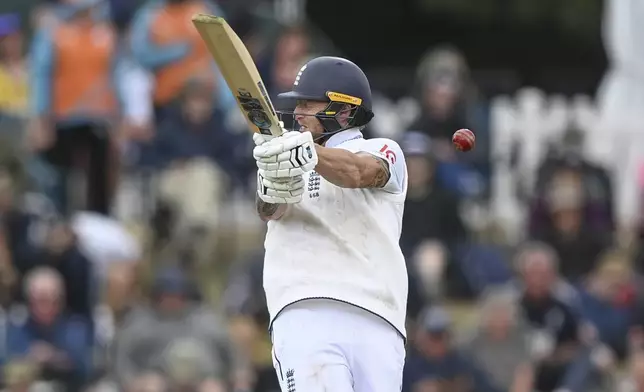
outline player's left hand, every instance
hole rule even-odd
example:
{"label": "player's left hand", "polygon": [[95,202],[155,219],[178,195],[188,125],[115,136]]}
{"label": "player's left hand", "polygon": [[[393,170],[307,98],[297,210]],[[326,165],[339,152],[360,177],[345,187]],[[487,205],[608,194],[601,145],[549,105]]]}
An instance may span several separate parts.
{"label": "player's left hand", "polygon": [[298,176],[304,173],[314,169],[318,162],[318,158],[311,132],[303,132],[291,131],[283,134],[282,136],[276,137],[254,148],[253,153],[258,168],[264,177],[271,178],[286,178]]}
{"label": "player's left hand", "polygon": [[258,169],[257,178],[257,193],[260,199],[267,203],[278,204],[290,204],[299,203],[305,190],[305,183],[301,175],[291,178],[275,178],[273,179],[264,177]]}

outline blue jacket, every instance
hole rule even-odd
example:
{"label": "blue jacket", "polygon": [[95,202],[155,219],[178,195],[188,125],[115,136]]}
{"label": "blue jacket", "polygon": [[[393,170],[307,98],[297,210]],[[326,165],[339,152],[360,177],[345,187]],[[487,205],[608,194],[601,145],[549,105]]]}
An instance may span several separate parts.
{"label": "blue jacket", "polygon": [[625,305],[621,307],[609,302],[603,300],[583,289],[580,292],[580,307],[583,318],[592,324],[597,330],[599,338],[602,342],[612,347],[620,356],[625,355],[629,328],[634,314],[634,310],[632,306]]}
{"label": "blue jacket", "polygon": [[25,357],[29,352],[32,345],[38,341],[48,343],[65,353],[73,364],[73,372],[79,379],[87,380],[91,372],[92,354],[92,338],[88,323],[82,318],[63,315],[50,327],[42,327],[30,318],[23,322],[15,321],[9,322],[7,329],[6,343],[8,359]]}

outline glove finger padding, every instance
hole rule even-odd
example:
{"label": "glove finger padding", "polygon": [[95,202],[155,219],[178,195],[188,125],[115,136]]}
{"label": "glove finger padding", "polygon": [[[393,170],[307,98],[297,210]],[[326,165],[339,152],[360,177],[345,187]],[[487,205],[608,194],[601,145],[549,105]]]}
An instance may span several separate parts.
{"label": "glove finger padding", "polygon": [[260,146],[255,147],[253,154],[256,160],[258,169],[262,170],[267,177],[280,178],[292,177],[297,176],[314,169],[317,164],[318,158],[314,143],[310,132],[289,132],[281,136],[273,139],[267,143]]}
{"label": "glove finger padding", "polygon": [[297,168],[277,170],[264,170],[258,162],[258,168],[263,174],[266,177],[274,179],[281,179],[290,178],[303,175],[306,172],[301,168]]}
{"label": "glove finger padding", "polygon": [[[256,146],[259,146],[273,139],[276,136],[266,135],[257,132],[253,133],[253,140]],[[283,133],[287,133],[288,131],[284,129],[284,124],[281,120],[278,125],[283,129]]]}
{"label": "glove finger padding", "polygon": [[296,189],[304,189],[304,181],[302,177],[298,176],[291,179],[273,179],[262,176],[260,171],[261,184],[267,188],[274,189],[280,191],[288,191]]}
{"label": "glove finger padding", "polygon": [[291,204],[300,202],[305,188],[305,184],[303,179],[301,176],[285,179],[279,179],[267,178],[258,170],[257,179],[257,192],[261,200],[268,203]]}

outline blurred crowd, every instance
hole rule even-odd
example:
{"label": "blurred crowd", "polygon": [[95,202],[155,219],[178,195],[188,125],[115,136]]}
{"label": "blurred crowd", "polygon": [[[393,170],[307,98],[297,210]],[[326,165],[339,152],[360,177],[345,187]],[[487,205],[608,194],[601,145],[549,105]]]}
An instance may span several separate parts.
{"label": "blurred crowd", "polygon": [[[267,310],[262,285],[264,224],[253,216],[255,174],[247,125],[189,18],[198,11],[225,16],[244,39],[272,95],[288,90],[302,64],[318,54],[339,54],[326,40],[294,15],[286,25],[271,16],[271,2],[248,0],[49,0],[33,8],[28,18],[17,14],[0,14],[0,380],[5,391],[144,391],[277,392],[279,388],[271,360]],[[638,244],[644,230],[616,219],[613,169],[585,154],[585,130],[571,124],[545,149],[530,187],[520,182],[513,186],[527,214],[521,231],[509,236],[495,219],[478,220],[494,192],[495,143],[490,101],[478,90],[463,53],[448,45],[429,49],[419,61],[415,84],[396,106],[374,85],[376,118],[365,134],[397,139],[406,155],[410,181],[400,244],[409,263],[408,352],[403,392],[457,392],[644,391],[644,254]],[[476,130],[477,148],[466,155],[452,149],[451,134],[462,127]]]}

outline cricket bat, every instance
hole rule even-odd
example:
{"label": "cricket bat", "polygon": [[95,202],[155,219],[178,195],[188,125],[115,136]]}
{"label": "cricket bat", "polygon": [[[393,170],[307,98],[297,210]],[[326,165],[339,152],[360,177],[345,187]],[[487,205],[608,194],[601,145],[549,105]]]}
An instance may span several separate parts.
{"label": "cricket bat", "polygon": [[267,135],[279,136],[283,132],[273,105],[268,95],[264,84],[249,52],[240,38],[223,18],[205,14],[197,14],[192,17],[192,22],[204,41],[209,51],[214,59],[228,86],[237,99],[238,105],[248,122],[252,131]]}

